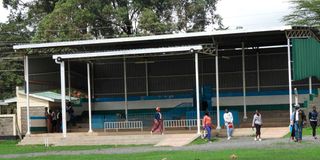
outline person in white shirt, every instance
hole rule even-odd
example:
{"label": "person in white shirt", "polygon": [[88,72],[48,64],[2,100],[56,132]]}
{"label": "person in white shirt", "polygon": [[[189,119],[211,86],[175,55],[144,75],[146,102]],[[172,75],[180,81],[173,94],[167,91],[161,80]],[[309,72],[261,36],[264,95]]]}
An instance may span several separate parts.
{"label": "person in white shirt", "polygon": [[[255,141],[260,140],[259,141],[263,140],[261,138],[261,131],[262,121],[262,117],[258,110],[256,110],[256,112],[253,117],[252,126],[253,129],[255,126],[256,131],[256,135],[254,139]],[[258,138],[259,136],[259,139]]]}
{"label": "person in white shirt", "polygon": [[227,135],[229,141],[230,140],[232,136],[233,128],[233,117],[232,113],[227,110],[229,109],[225,109],[225,112],[223,118],[224,116],[224,120],[227,131]]}

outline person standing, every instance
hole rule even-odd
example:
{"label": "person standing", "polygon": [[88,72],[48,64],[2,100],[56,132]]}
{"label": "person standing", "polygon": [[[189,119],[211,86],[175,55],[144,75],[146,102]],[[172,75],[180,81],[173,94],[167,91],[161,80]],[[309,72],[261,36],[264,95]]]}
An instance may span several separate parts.
{"label": "person standing", "polygon": [[309,118],[308,116],[310,123],[310,124],[312,128],[312,134],[315,140],[316,139],[317,139],[316,135],[316,131],[318,118],[318,112],[316,110],[316,106],[313,106],[313,110],[310,112],[309,113]]}
{"label": "person standing", "polygon": [[229,141],[230,140],[232,136],[233,126],[233,117],[232,113],[227,110],[229,109],[225,109],[225,112],[223,118],[224,116],[224,120],[227,131],[227,135]]}
{"label": "person standing", "polygon": [[67,126],[74,125],[75,125],[74,118],[74,112],[71,102],[67,102],[66,107],[67,105],[66,110],[67,113],[66,118],[67,122]]}
{"label": "person standing", "polygon": [[162,115],[160,111],[160,107],[156,107],[156,111],[155,116],[153,122],[153,126],[151,132],[152,135],[154,132],[158,132],[163,135],[163,120]]}
{"label": "person standing", "polygon": [[252,126],[253,129],[255,126],[256,132],[256,134],[254,139],[255,141],[259,140],[259,141],[263,140],[261,138],[261,133],[262,119],[261,112],[260,114],[258,110],[256,110],[256,112],[253,117]]}
{"label": "person standing", "polygon": [[53,110],[51,113],[52,121],[52,131],[53,133],[57,132],[56,128],[57,126],[57,122],[56,111]]}
{"label": "person standing", "polygon": [[300,108],[300,106],[296,106],[295,108],[294,117],[295,135],[295,141],[297,142],[301,142],[302,140],[302,132],[303,126],[306,120],[306,118],[305,114]]}
{"label": "person standing", "polygon": [[295,140],[295,134],[294,119],[295,111],[293,111],[292,115],[291,113],[290,122],[290,126],[291,136],[291,140]]}
{"label": "person standing", "polygon": [[207,138],[209,143],[211,143],[211,131],[212,123],[210,115],[209,117],[209,112],[206,112],[204,117],[203,118],[203,127],[206,131],[207,133],[205,137],[203,138]]}
{"label": "person standing", "polygon": [[49,112],[47,107],[45,107],[45,113],[44,113],[46,118],[46,122],[47,130],[48,133],[52,133],[52,119],[51,112],[53,111],[49,110]]}

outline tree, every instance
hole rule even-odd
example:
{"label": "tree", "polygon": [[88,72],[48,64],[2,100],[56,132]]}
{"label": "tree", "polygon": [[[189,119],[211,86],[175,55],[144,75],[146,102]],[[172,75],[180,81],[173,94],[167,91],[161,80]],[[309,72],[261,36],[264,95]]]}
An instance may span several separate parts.
{"label": "tree", "polygon": [[15,87],[23,84],[23,67],[22,54],[18,52],[14,52],[12,46],[17,43],[25,43],[31,41],[30,33],[27,28],[24,20],[21,16],[17,16],[14,20],[10,19],[8,23],[4,23],[0,24],[0,81],[0,99],[11,97],[15,95]]}
{"label": "tree", "polygon": [[211,25],[215,25],[219,28],[223,28],[222,19],[219,15],[215,13],[216,9],[217,0],[142,0],[137,0],[133,1],[129,0],[93,0],[89,1],[85,0],[60,0],[56,5],[53,11],[42,19],[38,26],[34,41],[58,41],[78,39],[85,39],[95,37],[129,36],[137,34],[158,34],[171,33],[175,31],[179,32],[204,31],[206,26]]}
{"label": "tree", "polygon": [[291,25],[303,25],[315,27],[320,28],[320,1],[318,0],[293,0],[290,2],[294,4],[293,11],[292,13],[284,17],[283,20],[284,21],[288,24]]}
{"label": "tree", "polygon": [[[18,43],[28,43],[32,41],[36,42],[74,40],[82,39],[108,37],[127,36],[155,34],[163,34],[175,32],[183,32],[204,31],[208,25],[214,25],[219,29],[223,28],[222,19],[216,12],[216,5],[219,0],[34,0],[30,1],[24,0],[3,0],[2,6],[11,10],[8,22],[0,24],[0,98],[14,96],[15,86],[23,84],[23,66],[22,57],[24,53],[18,53],[13,51],[12,46]],[[16,57],[21,57],[17,61]]]}

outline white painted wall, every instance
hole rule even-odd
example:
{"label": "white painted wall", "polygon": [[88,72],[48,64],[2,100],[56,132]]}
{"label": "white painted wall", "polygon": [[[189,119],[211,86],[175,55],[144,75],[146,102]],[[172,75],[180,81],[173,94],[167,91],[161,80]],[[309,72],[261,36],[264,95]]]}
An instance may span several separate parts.
{"label": "white painted wall", "polygon": [[[16,88],[17,104],[17,120],[18,126],[20,131],[22,131],[21,113],[21,109],[22,107],[26,107],[26,95],[20,92],[19,91],[18,87]],[[49,102],[44,100],[39,99],[34,97],[29,96],[30,105],[30,109],[32,107],[37,107],[41,106],[45,107],[49,107]],[[41,126],[43,125],[43,119],[41,123],[40,127]],[[32,120],[31,122],[30,121],[31,125],[33,124]],[[36,122],[37,124],[35,125],[38,125],[38,122]],[[30,116],[32,116],[31,114]],[[44,109],[43,110],[44,112]]]}
{"label": "white painted wall", "polygon": [[[246,99],[246,104],[249,105],[262,105],[281,104],[289,104],[289,99],[288,95],[275,95],[271,96],[247,96]],[[220,97],[220,105],[223,106],[239,106],[243,105],[243,98],[242,96],[239,96],[235,97]],[[299,96],[299,103],[302,103],[309,98],[309,95],[307,94],[302,94],[300,95]],[[216,106],[216,98],[212,98],[212,105],[215,106]],[[293,95],[293,99],[294,101],[294,97]]]}
{"label": "white painted wall", "polygon": [[[185,98],[183,99],[173,99],[151,100],[128,101],[128,108],[131,109],[152,109],[158,106],[162,108],[171,108],[176,106],[182,103],[193,103],[193,99],[191,98]],[[288,95],[275,95],[273,96],[247,96],[246,99],[246,104],[249,105],[264,105],[285,104],[289,104]],[[97,111],[106,110],[124,110],[124,102],[95,102],[94,105],[93,110]],[[220,97],[220,105],[223,106],[242,106],[243,104],[243,97],[241,96],[238,96],[234,97]],[[81,114],[83,110],[84,111],[87,111],[87,103],[83,103],[81,107],[74,108],[78,110],[76,114]],[[302,94],[304,95],[299,95],[299,103],[303,103],[304,101],[308,99],[309,95],[307,94]],[[212,105],[216,107],[216,98],[212,98]]]}
{"label": "white painted wall", "polygon": [[[132,101],[128,101],[128,109],[153,109],[157,107],[158,106],[161,108],[171,108],[176,106],[182,103],[193,103],[193,99],[191,98],[184,98],[182,99],[172,99],[152,100],[146,100]],[[98,111],[101,110],[124,110],[125,108],[124,102],[98,102],[94,103],[94,110]],[[87,103],[83,103],[82,105],[84,110],[87,110],[88,105]]]}

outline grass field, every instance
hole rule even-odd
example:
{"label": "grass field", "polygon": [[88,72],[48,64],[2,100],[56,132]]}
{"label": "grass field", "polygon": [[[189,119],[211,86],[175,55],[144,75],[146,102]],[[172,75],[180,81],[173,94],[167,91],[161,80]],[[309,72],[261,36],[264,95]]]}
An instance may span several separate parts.
{"label": "grass field", "polygon": [[[230,155],[234,154],[238,156],[238,160],[254,160],[258,159],[267,160],[273,159],[290,160],[309,160],[319,159],[320,144],[312,143],[306,141],[301,144],[297,143],[275,143],[273,147],[261,148],[243,149],[243,148],[208,151],[196,151],[192,150],[188,151],[167,151],[151,152],[127,154],[99,154],[92,154],[89,151],[82,155],[67,155],[71,153],[63,153],[66,155],[56,155],[32,157],[20,158],[15,158],[19,160],[66,160],[70,159],[85,160],[89,159],[92,160],[181,160],[212,160],[229,159]],[[34,153],[39,152],[54,152],[57,154],[61,154],[55,151],[67,151],[90,150],[95,150],[95,151],[112,148],[116,148],[145,146],[149,145],[124,145],[84,146],[72,146],[50,147],[45,147],[42,145],[18,146],[16,145],[18,141],[0,141],[0,155],[9,154]],[[209,142],[199,138],[188,145],[203,145]],[[303,132],[304,136],[313,134],[311,128],[304,128]],[[213,144],[220,141],[219,139],[213,138]],[[318,128],[317,133],[320,133],[320,129]],[[290,135],[286,135],[287,138]]]}
{"label": "grass field", "polygon": [[126,147],[141,146],[148,146],[146,145],[110,145],[90,146],[64,146],[48,147],[44,147],[44,145],[33,145],[21,146],[17,146],[18,141],[10,140],[6,141],[0,141],[0,155],[7,154],[29,153],[39,152],[56,151],[67,151],[86,150],[96,150],[101,149]]}
{"label": "grass field", "polygon": [[[310,127],[306,127],[308,128],[303,128],[303,135],[302,133],[303,136],[312,135],[312,128]],[[317,127],[317,131],[316,132],[318,136],[320,133],[320,127]],[[288,137],[288,139],[291,135],[291,133],[289,133],[284,137]]]}
{"label": "grass field", "polygon": [[88,160],[86,159],[95,160],[219,160],[230,159],[230,155],[235,154],[238,158],[238,160],[268,160],[272,159],[291,160],[312,160],[319,159],[319,154],[320,146],[316,146],[316,147],[288,149],[240,149],[234,150],[212,151],[176,151],[154,152],[143,153],[131,154],[126,154],[100,155],[90,155],[68,156],[49,156],[41,157],[23,158],[19,158],[19,160],[57,160],[66,159]]}

